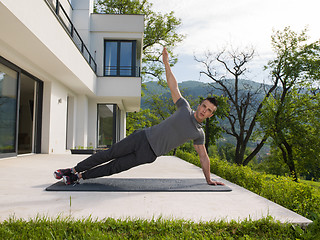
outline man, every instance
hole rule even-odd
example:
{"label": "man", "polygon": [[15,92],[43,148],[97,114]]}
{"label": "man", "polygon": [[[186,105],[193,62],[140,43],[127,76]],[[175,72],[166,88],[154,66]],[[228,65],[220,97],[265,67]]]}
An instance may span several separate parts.
{"label": "man", "polygon": [[210,161],[204,143],[204,133],[201,127],[202,122],[213,115],[217,108],[217,101],[213,98],[207,98],[198,106],[196,112],[192,111],[187,101],[182,97],[176,80],[171,70],[168,54],[166,48],[163,49],[163,61],[165,68],[167,82],[172,95],[172,99],[177,108],[176,112],[168,118],[159,124],[143,130],[139,130],[117,143],[113,144],[109,149],[95,154],[80,162],[74,168],[68,169],[60,169],[54,172],[55,179],[63,179],[66,185],[78,182],[81,178],[86,179],[107,176],[124,171],[139,165],[154,162],[158,156],[163,155],[187,141],[193,140],[195,149],[199,155],[202,168],[207,183],[211,185],[224,185],[223,183],[211,180],[210,175]]}

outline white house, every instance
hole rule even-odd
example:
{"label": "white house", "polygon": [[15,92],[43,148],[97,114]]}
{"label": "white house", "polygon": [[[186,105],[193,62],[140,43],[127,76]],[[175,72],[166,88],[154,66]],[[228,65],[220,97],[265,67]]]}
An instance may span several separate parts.
{"label": "white house", "polygon": [[0,0],[0,7],[0,157],[6,157],[26,153],[66,153],[70,149],[78,146],[89,147],[105,147],[125,137],[126,112],[138,111],[140,107],[141,93],[141,79],[140,74],[144,21],[144,15],[129,15],[97,14],[93,13],[93,0]]}

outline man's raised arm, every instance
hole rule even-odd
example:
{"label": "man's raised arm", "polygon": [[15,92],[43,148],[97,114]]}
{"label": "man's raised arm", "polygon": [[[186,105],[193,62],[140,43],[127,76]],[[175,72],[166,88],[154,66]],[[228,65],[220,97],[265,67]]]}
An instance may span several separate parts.
{"label": "man's raised arm", "polygon": [[171,92],[173,102],[175,103],[181,98],[181,94],[179,90],[177,81],[173,74],[170,66],[169,61],[168,53],[165,47],[163,49],[163,62],[165,66],[166,77],[167,83]]}

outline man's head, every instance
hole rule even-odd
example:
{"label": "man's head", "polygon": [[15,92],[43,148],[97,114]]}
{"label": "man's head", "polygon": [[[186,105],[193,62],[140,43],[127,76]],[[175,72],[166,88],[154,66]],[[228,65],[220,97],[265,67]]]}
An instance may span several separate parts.
{"label": "man's head", "polygon": [[207,98],[203,100],[197,108],[197,109],[194,115],[197,121],[199,122],[203,122],[205,119],[209,118],[213,115],[217,108],[217,100],[213,97],[207,97]]}

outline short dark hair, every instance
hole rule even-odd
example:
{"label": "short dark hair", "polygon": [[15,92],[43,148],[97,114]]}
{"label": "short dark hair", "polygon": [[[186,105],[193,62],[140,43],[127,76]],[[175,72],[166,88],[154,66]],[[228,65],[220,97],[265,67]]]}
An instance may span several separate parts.
{"label": "short dark hair", "polygon": [[218,107],[218,105],[217,101],[215,97],[207,97],[207,98],[202,101],[202,102],[206,100],[210,101],[211,103],[217,107]]}

